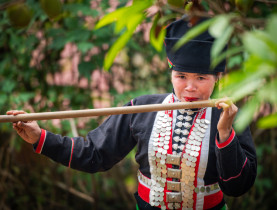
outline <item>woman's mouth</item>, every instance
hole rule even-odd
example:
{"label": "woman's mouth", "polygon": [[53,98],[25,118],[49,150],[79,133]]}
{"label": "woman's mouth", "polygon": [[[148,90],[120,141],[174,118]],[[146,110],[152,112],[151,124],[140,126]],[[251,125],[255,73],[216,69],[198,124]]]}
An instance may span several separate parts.
{"label": "woman's mouth", "polygon": [[197,99],[199,98],[192,97],[184,97],[185,101],[190,102],[199,100]]}

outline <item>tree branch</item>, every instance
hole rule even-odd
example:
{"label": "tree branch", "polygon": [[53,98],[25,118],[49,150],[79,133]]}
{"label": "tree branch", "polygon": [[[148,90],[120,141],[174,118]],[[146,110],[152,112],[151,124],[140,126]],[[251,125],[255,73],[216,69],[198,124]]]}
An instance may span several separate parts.
{"label": "tree branch", "polygon": [[268,4],[277,4],[277,1],[261,0],[256,0],[254,1]]}
{"label": "tree branch", "polygon": [[71,193],[72,194],[87,201],[91,203],[94,203],[95,201],[93,197],[92,199],[92,197],[81,192],[71,187],[67,187],[64,183],[58,182],[56,182],[55,185],[60,188]]}
{"label": "tree branch", "polygon": [[1,4],[0,7],[0,11],[3,10],[4,10],[10,6],[17,3],[23,3],[26,1],[24,0],[12,0],[14,1],[10,1],[6,3]]}

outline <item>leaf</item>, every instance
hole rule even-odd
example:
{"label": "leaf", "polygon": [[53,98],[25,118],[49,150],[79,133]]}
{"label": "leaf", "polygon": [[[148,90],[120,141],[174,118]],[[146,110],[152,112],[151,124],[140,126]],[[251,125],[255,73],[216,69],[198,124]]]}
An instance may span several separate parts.
{"label": "leaf", "polygon": [[228,27],[230,27],[230,17],[232,16],[224,15],[220,15],[215,18],[213,23],[211,24],[209,28],[209,32],[213,37],[218,38],[222,36],[225,32]]}
{"label": "leaf", "polygon": [[57,38],[53,39],[52,43],[48,46],[50,48],[48,49],[58,50],[62,49],[66,43],[68,41],[64,38],[66,37],[60,36],[59,37],[55,37]]}
{"label": "leaf", "polygon": [[235,55],[231,57],[228,59],[227,65],[227,69],[232,69],[236,67],[237,66],[241,66],[242,62],[243,64],[243,59],[242,55]]}
{"label": "leaf", "polygon": [[227,27],[223,34],[215,40],[212,46],[211,53],[211,59],[214,59],[218,57],[220,53],[224,48],[225,47],[227,46],[228,41],[230,38],[234,30],[233,26],[229,25],[231,26]]}
{"label": "leaf", "polygon": [[6,103],[8,99],[8,96],[5,94],[0,94],[0,111],[2,108]]}
{"label": "leaf", "polygon": [[80,26],[80,23],[78,19],[77,18],[69,17],[65,19],[64,22],[65,25],[68,29],[75,30],[78,28],[78,29],[80,28],[79,24]]}
{"label": "leaf", "polygon": [[133,5],[129,7],[127,7],[127,10],[122,14],[122,18],[118,18],[116,22],[115,31],[116,34],[120,33],[125,26],[128,27],[128,23],[130,26],[130,19],[132,19],[133,14],[134,16],[140,13],[141,13],[150,6],[149,1],[144,1],[146,2],[140,1],[135,1],[137,2],[133,2]]}
{"label": "leaf", "polygon": [[249,125],[252,120],[255,113],[258,109],[260,105],[260,101],[255,97],[253,97],[243,106],[238,114],[238,116],[236,120],[235,121],[234,125],[234,129],[239,133],[243,132],[248,125]]}
{"label": "leaf", "polygon": [[77,29],[72,31],[71,31],[66,34],[66,41],[69,42],[76,42],[81,41],[79,42],[87,41],[91,36],[91,31],[83,29],[84,30]]}
{"label": "leaf", "polygon": [[270,39],[266,33],[261,31],[256,31],[252,32],[247,32],[247,33],[243,35],[243,43],[246,48],[250,53],[255,55],[267,61],[276,62],[277,58],[276,51],[275,47],[271,47],[273,46],[271,45],[276,46]]}
{"label": "leaf", "polygon": [[277,39],[276,41],[277,33],[277,15],[275,14],[276,15],[272,15],[269,19],[267,23],[266,29],[271,37],[272,40],[275,41],[276,45],[277,43]]}
{"label": "leaf", "polygon": [[78,48],[82,53],[86,53],[86,52],[94,47],[95,46],[91,43],[89,42],[81,42],[77,44]]}
{"label": "leaf", "polygon": [[[255,66],[252,65],[244,71],[240,70],[233,72],[228,75],[227,75],[221,80],[222,86],[222,90],[218,93],[220,97],[228,96],[233,98],[235,101],[239,100],[248,95],[255,93],[255,91],[261,89],[265,83],[266,82],[265,78],[270,75],[275,71],[274,66],[266,64],[267,63],[260,63]],[[248,61],[250,63],[256,63],[251,58],[252,62]]]}
{"label": "leaf", "polygon": [[66,33],[65,32],[63,29],[59,28],[49,28],[46,32],[48,36],[54,36],[52,37],[57,36],[58,36]]}
{"label": "leaf", "polygon": [[11,93],[14,89],[16,86],[16,82],[12,80],[8,79],[5,80],[1,82],[2,90],[4,93]]}
{"label": "leaf", "polygon": [[277,113],[274,113],[270,115],[262,118],[257,122],[257,125],[259,128],[266,129],[277,127]]}
{"label": "leaf", "polygon": [[116,21],[121,18],[122,20],[123,16],[128,9],[128,7],[123,7],[118,9],[113,12],[106,15],[96,24],[94,29],[96,30],[109,24],[111,24],[111,23]]}
{"label": "leaf", "polygon": [[179,40],[175,45],[173,48],[173,50],[177,50],[183,45],[200,34],[207,30],[212,23],[213,23],[214,19],[209,19],[193,27],[181,38]]}
{"label": "leaf", "polygon": [[158,24],[159,18],[160,20],[161,15],[159,12],[155,17],[153,24],[150,31],[150,42],[155,49],[159,52],[162,50],[163,46],[164,39],[166,32],[162,25]]}
{"label": "leaf", "polygon": [[230,48],[229,50],[229,47],[226,51],[221,53],[221,54],[216,57],[212,59],[211,66],[212,70],[214,68],[221,62],[226,58],[228,57],[232,57],[234,55],[239,53],[243,51],[244,48],[242,47],[233,47],[235,48]]}
{"label": "leaf", "polygon": [[91,71],[92,72],[94,68],[94,64],[91,62],[83,62],[79,64],[78,67],[78,71],[80,74],[80,76],[83,76],[90,80],[91,75]]}
{"label": "leaf", "polygon": [[113,22],[116,22],[115,32],[117,33],[121,32],[124,27],[126,27],[126,30],[120,37],[112,46],[106,55],[104,62],[104,69],[109,69],[112,64],[113,61],[120,50],[124,47],[131,37],[137,26],[139,24],[146,18],[144,14],[144,10],[151,6],[153,4],[153,0],[146,0],[144,1],[134,1],[132,6],[120,8],[111,13],[106,15],[96,24],[95,29],[98,29],[109,24]]}
{"label": "leaf", "polygon": [[35,96],[35,94],[34,93],[24,92],[22,94],[21,92],[18,96],[19,101],[22,103],[22,102],[26,102]]}
{"label": "leaf", "polygon": [[257,79],[257,80],[249,82],[245,82],[245,84],[243,84],[236,88],[236,90],[231,96],[235,102],[236,101],[241,100],[243,98],[248,95],[253,94],[253,92],[262,87],[263,84],[264,86],[264,81],[261,79]]}
{"label": "leaf", "polygon": [[105,57],[104,64],[104,69],[107,70],[110,68],[116,56],[123,47],[124,47],[131,37],[137,26],[139,24],[145,19],[145,16],[142,14],[137,14],[136,16],[132,16],[132,17],[129,22],[128,26],[128,30],[122,35],[118,39],[112,46]]}
{"label": "leaf", "polygon": [[135,1],[132,6],[124,7],[118,9],[113,12],[106,15],[97,23],[94,29],[96,30],[113,22],[119,22],[119,26],[117,26],[116,30],[117,32],[121,30],[125,24],[123,24],[129,22],[131,17],[137,13],[140,13],[152,5],[152,0],[146,0],[144,1]]}
{"label": "leaf", "polygon": [[261,59],[254,56],[251,56],[244,64],[243,69],[231,72],[222,79],[225,88],[232,84],[235,85],[245,85],[245,84],[259,79],[263,79],[268,76],[274,73],[274,66],[270,64],[266,63],[264,63]]}
{"label": "leaf", "polygon": [[277,104],[277,79],[274,80],[269,82],[265,85],[265,86],[258,90],[257,96],[258,95],[263,101],[270,102],[274,107],[274,104]]}

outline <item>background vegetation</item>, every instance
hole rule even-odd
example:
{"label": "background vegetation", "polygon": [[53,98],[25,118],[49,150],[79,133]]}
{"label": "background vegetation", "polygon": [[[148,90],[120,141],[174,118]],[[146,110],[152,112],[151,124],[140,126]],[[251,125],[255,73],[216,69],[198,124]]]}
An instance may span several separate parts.
{"label": "background vegetation", "polygon": [[[36,112],[121,106],[138,95],[169,92],[171,88],[165,54],[161,47],[164,34],[163,26],[187,14],[192,22],[197,17],[213,17],[210,21],[196,28],[184,37],[181,44],[207,28],[217,39],[212,51],[214,65],[221,60],[224,43],[228,42],[229,49],[226,53],[228,62],[227,74],[222,80],[214,97],[231,96],[242,109],[237,124],[238,130],[250,123],[258,155],[258,176],[254,187],[244,196],[237,198],[226,197],[229,209],[273,209],[277,198],[276,156],[277,120],[276,108],[277,96],[277,82],[276,78],[277,66],[277,2],[268,0],[215,0],[199,1],[169,0],[146,1],[109,0],[39,0],[14,1],[0,0],[0,115],[11,109],[22,109],[32,112]],[[88,174],[72,170],[62,166],[34,153],[32,146],[25,143],[17,136],[10,123],[0,123],[0,209],[124,209],[133,209],[135,202],[132,193],[136,191],[136,173],[137,167],[134,161],[135,150],[130,153],[126,159],[106,173]],[[42,127],[56,133],[71,136],[80,135],[85,136],[88,131],[98,126],[105,118],[98,118],[44,121],[38,122]]]}

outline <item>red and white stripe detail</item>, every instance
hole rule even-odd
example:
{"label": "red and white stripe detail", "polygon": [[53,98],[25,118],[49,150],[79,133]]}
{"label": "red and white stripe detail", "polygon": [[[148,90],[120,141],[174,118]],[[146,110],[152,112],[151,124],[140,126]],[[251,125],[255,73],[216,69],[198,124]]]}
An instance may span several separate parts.
{"label": "red and white stripe detail", "polygon": [[[223,192],[219,189],[216,190],[211,191],[208,193],[206,192],[201,194],[205,194],[201,196],[203,200],[203,206],[200,208],[203,209],[208,209],[212,208],[216,206],[222,201],[223,197]],[[150,193],[151,187],[149,186],[140,179],[138,179],[138,193],[141,198],[146,202],[149,203],[150,201]],[[145,177],[144,178],[148,179],[150,178],[146,177],[142,174],[141,175]],[[194,206],[194,209],[198,209],[198,208]],[[166,196],[164,196],[164,199],[166,199]],[[210,186],[212,185],[207,185]]]}
{"label": "red and white stripe detail", "polygon": [[41,152],[43,148],[44,143],[46,138],[46,130],[42,129],[41,128],[41,133],[37,148],[36,148],[35,152],[39,154],[41,154]]}
{"label": "red and white stripe detail", "polygon": [[68,167],[71,167],[71,163],[73,154],[74,144],[74,140],[75,139],[71,138],[72,143],[71,148],[70,158],[69,162]]}
{"label": "red and white stripe detail", "polygon": [[[202,141],[201,149],[199,152],[200,154],[201,155],[197,157],[200,158],[199,162],[196,162],[200,164],[196,167],[197,171],[197,176],[195,182],[195,186],[199,187],[199,189],[203,186],[205,185],[204,178],[206,172],[208,160],[209,153],[210,139],[210,124],[206,131],[205,135]],[[198,194],[194,193],[194,198],[195,200],[194,205],[194,209],[207,209],[206,206],[210,206],[213,207],[217,205],[222,199],[222,197],[218,197],[210,196],[210,193],[200,191]],[[210,108],[207,108],[205,113],[203,114],[202,119],[205,119],[211,122],[211,118],[212,108],[208,107]],[[220,189],[219,189],[212,192],[217,194]],[[213,199],[216,198],[215,202]]]}
{"label": "red and white stripe detail", "polygon": [[227,147],[233,140],[235,136],[235,132],[233,128],[230,136],[225,142],[221,143],[218,142],[218,139],[216,139],[216,144],[219,149],[221,149]]}

